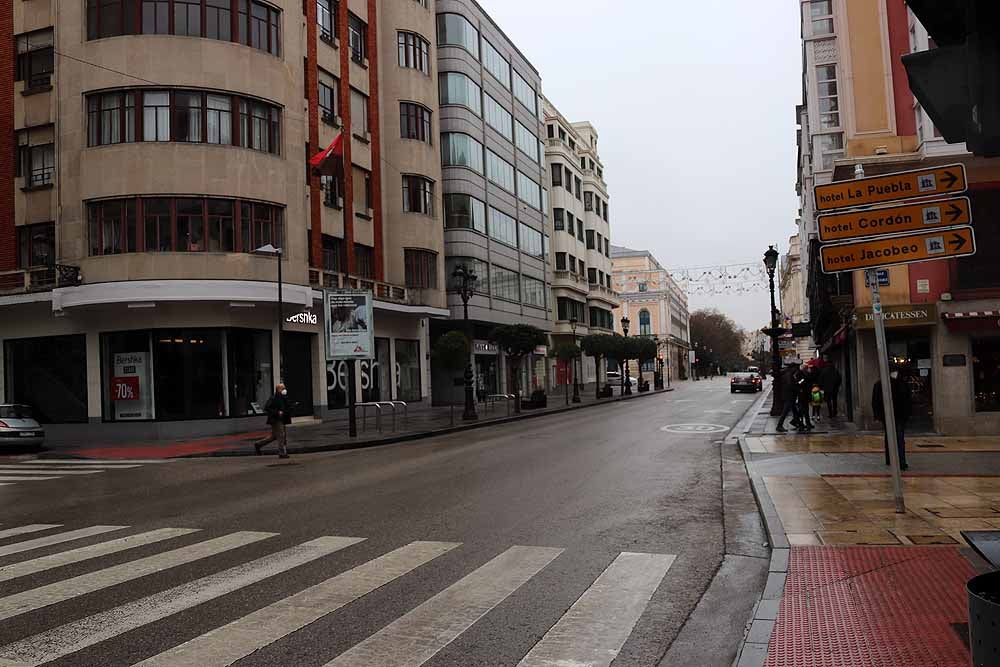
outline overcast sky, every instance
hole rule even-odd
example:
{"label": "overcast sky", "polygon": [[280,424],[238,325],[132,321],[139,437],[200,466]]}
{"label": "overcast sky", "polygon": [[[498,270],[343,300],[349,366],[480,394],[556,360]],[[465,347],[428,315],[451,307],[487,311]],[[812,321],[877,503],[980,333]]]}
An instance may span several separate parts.
{"label": "overcast sky", "polygon": [[[797,212],[795,105],[801,103],[801,51],[797,3],[786,0],[698,0],[694,3],[656,0],[478,0],[539,71],[544,93],[570,121],[589,120],[596,126],[611,199],[612,243],[650,251],[668,268],[760,261],[769,244],[778,242],[783,254],[794,231]],[[718,307],[744,327],[761,327],[768,318],[768,296],[761,292],[747,296],[691,296],[691,308]]]}

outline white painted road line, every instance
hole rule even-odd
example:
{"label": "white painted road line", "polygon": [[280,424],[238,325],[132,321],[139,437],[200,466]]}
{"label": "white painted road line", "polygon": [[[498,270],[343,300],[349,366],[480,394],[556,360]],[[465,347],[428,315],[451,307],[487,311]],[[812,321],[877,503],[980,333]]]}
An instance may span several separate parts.
{"label": "white painted road line", "polygon": [[106,472],[105,469],[72,469],[32,468],[16,466],[11,466],[7,468],[0,466],[0,475],[10,476],[14,475],[23,476],[29,475],[34,476],[57,475],[59,476],[88,475]]}
{"label": "white painted road line", "polygon": [[175,459],[35,459],[24,463],[47,465],[101,465],[140,464],[138,465],[169,463],[175,461]]}
{"label": "white painted road line", "polygon": [[0,539],[52,529],[62,527],[62,524],[33,524],[0,530]]}
{"label": "white painted road line", "polygon": [[139,663],[136,667],[187,667],[191,665],[202,667],[226,667],[337,610],[457,547],[460,543],[426,542],[414,542],[261,609],[218,629],[214,630],[184,644]]}
{"label": "white painted road line", "polygon": [[34,666],[44,664],[106,640],[285,572],[362,541],[364,538],[322,537],[255,560],[140,599],[53,629],[0,648],[0,665]]}
{"label": "white painted road line", "polygon": [[531,651],[521,661],[517,667],[557,667],[570,666],[607,667],[615,659],[663,578],[676,558],[672,555],[621,553]]}
{"label": "white painted road line", "polygon": [[47,475],[45,476],[0,476],[0,482],[13,482],[36,481],[44,481],[56,479],[60,477]]}
{"label": "white painted road line", "polygon": [[111,554],[198,532],[198,529],[173,528],[163,528],[74,549],[0,567],[0,582],[12,580],[20,577]]}
{"label": "white painted road line", "polygon": [[563,549],[514,546],[327,664],[326,667],[410,667],[423,664],[509,596],[562,553]]}
{"label": "white painted road line", "polygon": [[99,525],[86,528],[65,532],[12,544],[0,547],[0,557],[58,544],[128,528],[128,526]]}
{"label": "white painted road line", "polygon": [[248,532],[239,532],[111,567],[0,598],[0,621],[70,599],[215,555],[275,536],[275,533]]}

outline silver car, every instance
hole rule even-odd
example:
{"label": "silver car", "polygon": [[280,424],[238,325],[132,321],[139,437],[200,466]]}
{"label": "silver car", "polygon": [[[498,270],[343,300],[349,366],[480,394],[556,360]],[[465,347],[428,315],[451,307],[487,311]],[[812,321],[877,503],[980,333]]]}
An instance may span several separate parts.
{"label": "silver car", "polygon": [[40,446],[44,441],[44,429],[34,417],[29,406],[21,404],[0,404],[0,448],[7,446]]}

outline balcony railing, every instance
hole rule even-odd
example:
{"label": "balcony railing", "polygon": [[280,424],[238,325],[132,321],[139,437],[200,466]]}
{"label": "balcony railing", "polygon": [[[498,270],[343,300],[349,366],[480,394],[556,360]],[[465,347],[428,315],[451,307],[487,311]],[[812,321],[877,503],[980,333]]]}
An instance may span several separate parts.
{"label": "balcony railing", "polygon": [[58,265],[33,267],[11,271],[0,272],[0,294],[15,294],[48,291],[58,287],[78,286],[81,282],[80,267],[56,264]]}
{"label": "balcony railing", "polygon": [[328,289],[355,289],[368,290],[373,292],[375,299],[385,301],[403,304],[411,304],[411,300],[417,296],[417,292],[412,293],[406,287],[352,276],[334,271],[310,269],[310,283],[315,286]]}

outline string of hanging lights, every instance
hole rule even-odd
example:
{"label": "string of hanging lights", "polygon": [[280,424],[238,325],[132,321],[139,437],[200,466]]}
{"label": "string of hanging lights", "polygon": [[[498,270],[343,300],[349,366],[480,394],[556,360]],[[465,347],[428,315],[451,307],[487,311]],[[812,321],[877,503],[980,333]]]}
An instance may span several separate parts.
{"label": "string of hanging lights", "polygon": [[674,280],[688,295],[733,295],[755,293],[768,290],[767,274],[760,262],[748,263],[679,268],[667,270]]}

